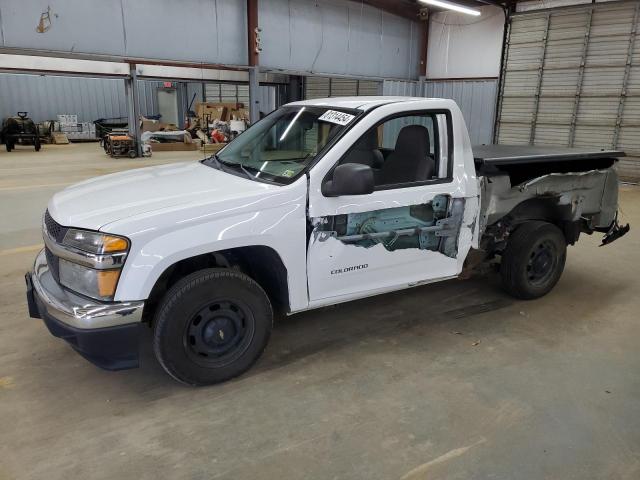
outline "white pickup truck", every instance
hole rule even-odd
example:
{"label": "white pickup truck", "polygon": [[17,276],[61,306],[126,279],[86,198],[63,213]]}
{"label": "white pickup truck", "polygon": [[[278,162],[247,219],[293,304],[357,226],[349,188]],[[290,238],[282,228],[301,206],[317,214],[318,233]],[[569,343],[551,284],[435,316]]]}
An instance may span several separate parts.
{"label": "white pickup truck", "polygon": [[33,270],[26,275],[30,316],[43,319],[52,334],[68,341],[75,350],[97,365],[111,370],[138,367],[138,345],[141,328],[153,328],[153,347],[158,360],[171,377],[193,386],[225,381],[244,372],[259,358],[270,337],[274,307],[289,314],[460,276],[487,262],[498,266],[505,290],[519,299],[534,299],[551,291],[563,271],[567,245],[577,242],[580,233],[605,232],[604,245],[623,235],[629,229],[617,223],[618,180],[613,165],[623,152],[495,145],[472,148],[461,111],[452,100],[397,97],[358,97],[309,100],[286,105],[261,120],[215,155],[200,162],[180,163],[122,172],[81,182],[54,195],[43,218],[44,248],[37,257]]}

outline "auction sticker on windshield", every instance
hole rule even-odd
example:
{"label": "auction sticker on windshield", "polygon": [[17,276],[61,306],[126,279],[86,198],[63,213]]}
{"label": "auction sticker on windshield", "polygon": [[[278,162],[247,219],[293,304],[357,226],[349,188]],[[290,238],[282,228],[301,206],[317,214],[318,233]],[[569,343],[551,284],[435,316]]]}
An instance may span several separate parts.
{"label": "auction sticker on windshield", "polygon": [[320,121],[324,121],[340,125],[346,125],[352,121],[355,116],[347,113],[332,110],[328,110],[321,116],[319,118]]}

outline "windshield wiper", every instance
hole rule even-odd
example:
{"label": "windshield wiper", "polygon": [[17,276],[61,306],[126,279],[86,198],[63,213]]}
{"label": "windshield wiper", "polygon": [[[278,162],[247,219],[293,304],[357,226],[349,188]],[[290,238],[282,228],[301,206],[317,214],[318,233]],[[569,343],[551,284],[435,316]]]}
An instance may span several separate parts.
{"label": "windshield wiper", "polygon": [[220,160],[216,153],[212,157],[218,165],[222,166],[223,165],[229,168],[236,168],[242,171],[245,176],[251,180],[255,180],[256,176],[250,173],[244,166],[242,162],[236,163],[231,163]]}
{"label": "windshield wiper", "polygon": [[233,166],[237,166],[250,180],[255,180],[256,176],[250,173],[244,166],[242,162],[240,162],[236,164],[233,164]]}
{"label": "windshield wiper", "polygon": [[280,158],[270,159],[266,161],[273,162],[288,162],[301,163],[305,161],[314,155],[313,153],[309,153],[303,157],[284,158]]}
{"label": "windshield wiper", "polygon": [[222,171],[221,163],[218,159],[216,154],[214,154],[204,160],[203,163],[214,163],[216,168],[221,169]]}

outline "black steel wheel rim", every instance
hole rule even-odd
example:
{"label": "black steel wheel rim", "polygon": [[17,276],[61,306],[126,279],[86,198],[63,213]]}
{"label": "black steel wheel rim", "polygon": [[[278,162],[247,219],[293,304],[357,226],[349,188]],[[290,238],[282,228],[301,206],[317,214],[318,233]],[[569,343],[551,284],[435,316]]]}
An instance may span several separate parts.
{"label": "black steel wheel rim", "polygon": [[528,281],[533,285],[543,285],[551,279],[558,263],[558,253],[555,245],[550,241],[546,240],[536,244],[536,245],[530,253],[526,269]]}
{"label": "black steel wheel rim", "polygon": [[189,357],[197,364],[210,368],[220,367],[228,364],[236,360],[244,353],[251,342],[255,331],[255,321],[250,309],[242,302],[237,300],[219,299],[208,303],[200,308],[190,319],[185,329],[184,342],[185,349]]}

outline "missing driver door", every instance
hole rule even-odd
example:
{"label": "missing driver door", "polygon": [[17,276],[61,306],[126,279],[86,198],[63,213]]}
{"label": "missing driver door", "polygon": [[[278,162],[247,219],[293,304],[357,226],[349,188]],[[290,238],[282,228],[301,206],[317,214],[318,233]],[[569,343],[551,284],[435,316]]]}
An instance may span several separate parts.
{"label": "missing driver door", "polygon": [[[378,161],[373,167],[377,190],[367,195],[351,195],[328,197],[313,193],[314,213],[310,219],[312,228],[308,251],[308,289],[311,303],[321,304],[328,300],[350,299],[458,275],[464,255],[460,255],[459,243],[465,211],[464,191],[452,188],[452,161],[449,154],[451,147],[445,114],[413,113],[409,115],[396,116],[374,126],[340,159],[339,163],[357,162],[367,164]],[[413,161],[421,163],[414,169]]]}

